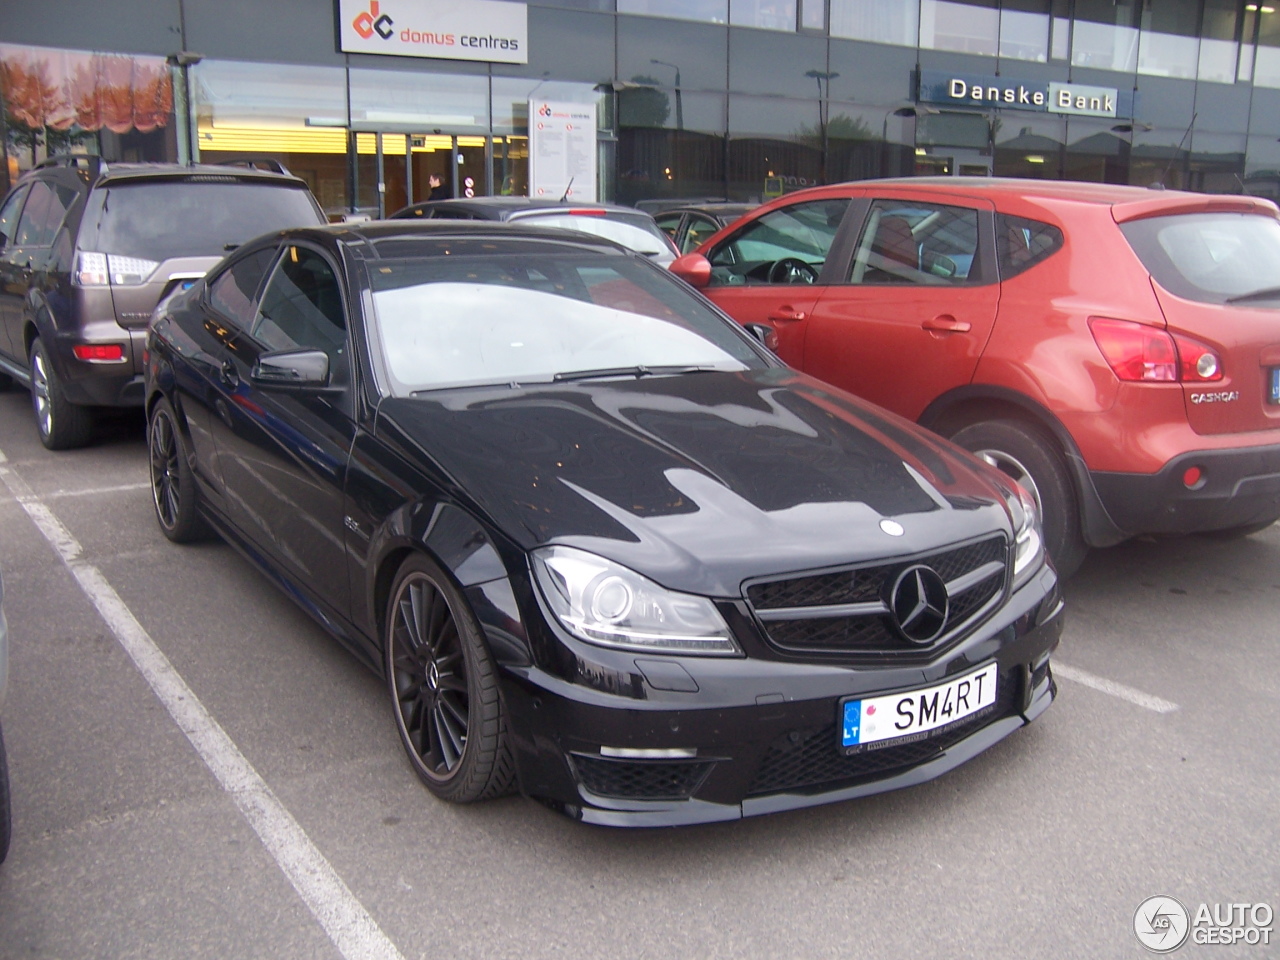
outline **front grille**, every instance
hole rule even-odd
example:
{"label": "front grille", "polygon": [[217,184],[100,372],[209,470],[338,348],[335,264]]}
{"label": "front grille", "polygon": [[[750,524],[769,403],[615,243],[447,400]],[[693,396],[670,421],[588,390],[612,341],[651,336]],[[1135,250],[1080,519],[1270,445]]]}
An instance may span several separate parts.
{"label": "front grille", "polygon": [[1011,675],[1001,677],[995,703],[984,712],[968,718],[955,726],[927,739],[879,749],[869,749],[851,756],[843,755],[838,746],[837,725],[833,723],[819,730],[794,732],[774,743],[766,753],[748,791],[751,796],[817,787],[831,788],[840,783],[871,779],[927,762],[982,727],[1013,712],[1018,692],[1018,683]]}
{"label": "front grille", "polygon": [[[994,606],[1004,589],[1008,542],[1001,535],[935,554],[843,570],[749,584],[746,595],[770,643],[783,652],[875,657],[888,656],[929,659],[942,647],[960,637]],[[895,626],[886,598],[900,572],[914,564],[927,565],[947,583],[960,586],[948,591],[948,616],[946,629],[932,644],[922,647],[903,638]],[[845,613],[829,610],[820,615],[808,614],[804,608],[845,606],[858,605],[863,608]],[[990,574],[972,583],[965,582],[966,577],[989,566]]]}
{"label": "front grille", "polygon": [[646,800],[682,800],[690,797],[708,773],[713,761],[626,760],[577,754],[571,754],[571,761],[584,788],[597,796],[619,799]]}

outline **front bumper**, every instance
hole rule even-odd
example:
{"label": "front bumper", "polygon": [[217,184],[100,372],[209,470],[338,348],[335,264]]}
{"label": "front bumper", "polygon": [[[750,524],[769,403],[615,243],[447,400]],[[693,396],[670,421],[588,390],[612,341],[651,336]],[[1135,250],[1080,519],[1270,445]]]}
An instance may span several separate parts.
{"label": "front bumper", "polygon": [[[1229,529],[1280,517],[1280,444],[1232,449],[1192,452],[1173,458],[1156,474],[1094,472],[1090,475],[1102,504],[1115,524],[1128,534],[1183,534]],[[1203,482],[1189,489],[1182,478],[1190,467],[1200,468]]]}
{"label": "front bumper", "polygon": [[[653,687],[653,659],[648,657],[629,681],[621,672],[609,680],[600,672],[587,683],[571,683],[534,668],[507,668],[503,694],[509,714],[522,791],[586,822],[614,826],[666,826],[720,821],[844,800],[925,782],[953,769],[1040,715],[1057,693],[1048,661],[1063,628],[1062,604],[1053,571],[1047,568],[976,632],[929,664],[873,668],[754,659],[659,658],[679,665],[689,683],[664,675]],[[850,696],[862,697],[931,686],[994,662],[1000,668],[996,702],[989,710],[936,732],[926,739],[845,756],[837,747],[839,702]]]}

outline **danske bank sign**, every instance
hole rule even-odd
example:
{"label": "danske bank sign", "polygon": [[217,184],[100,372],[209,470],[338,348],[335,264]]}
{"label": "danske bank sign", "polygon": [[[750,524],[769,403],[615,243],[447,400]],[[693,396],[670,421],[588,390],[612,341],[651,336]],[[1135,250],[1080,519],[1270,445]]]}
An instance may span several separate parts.
{"label": "danske bank sign", "polygon": [[1057,113],[1070,115],[1112,118],[1131,115],[1133,94],[1120,95],[1118,89],[1056,82],[1029,82],[1003,77],[946,73],[939,71],[921,71],[918,98],[920,102],[975,107],[993,107]]}

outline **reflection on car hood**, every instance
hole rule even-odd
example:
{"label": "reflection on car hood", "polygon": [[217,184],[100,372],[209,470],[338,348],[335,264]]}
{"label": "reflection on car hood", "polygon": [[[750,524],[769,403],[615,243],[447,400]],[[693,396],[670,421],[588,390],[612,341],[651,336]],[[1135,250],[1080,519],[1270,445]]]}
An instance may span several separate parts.
{"label": "reflection on car hood", "polygon": [[[1009,526],[993,476],[945,442],[899,418],[789,369],[705,373],[536,387],[449,391],[426,397],[386,400],[379,409],[379,434],[419,449],[453,478],[487,519],[526,549],[553,541],[576,545],[616,560],[668,586],[719,596],[738,595],[741,581],[750,577],[922,552]],[[880,526],[886,517],[898,521],[906,533],[894,537]]]}

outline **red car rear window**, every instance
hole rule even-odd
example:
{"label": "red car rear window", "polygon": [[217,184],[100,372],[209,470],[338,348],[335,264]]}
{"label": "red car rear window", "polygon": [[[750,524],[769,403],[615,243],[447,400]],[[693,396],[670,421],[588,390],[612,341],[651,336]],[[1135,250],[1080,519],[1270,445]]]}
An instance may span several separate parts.
{"label": "red car rear window", "polygon": [[1121,224],[1122,233],[1160,286],[1185,299],[1218,304],[1252,302],[1262,306],[1280,306],[1280,221],[1265,215],[1238,213],[1206,212],[1140,219]]}

